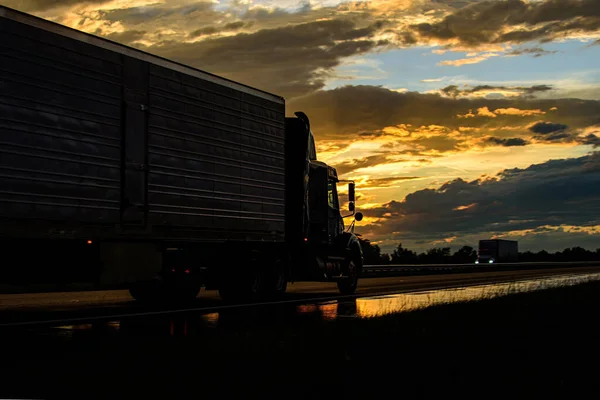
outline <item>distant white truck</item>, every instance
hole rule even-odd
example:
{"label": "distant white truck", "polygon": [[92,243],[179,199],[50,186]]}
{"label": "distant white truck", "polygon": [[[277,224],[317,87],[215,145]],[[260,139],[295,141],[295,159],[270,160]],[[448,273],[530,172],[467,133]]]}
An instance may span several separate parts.
{"label": "distant white truck", "polygon": [[476,260],[476,264],[489,263],[487,264],[503,262],[518,262],[518,242],[510,240],[493,239],[491,240],[480,240],[479,242],[478,259]]}

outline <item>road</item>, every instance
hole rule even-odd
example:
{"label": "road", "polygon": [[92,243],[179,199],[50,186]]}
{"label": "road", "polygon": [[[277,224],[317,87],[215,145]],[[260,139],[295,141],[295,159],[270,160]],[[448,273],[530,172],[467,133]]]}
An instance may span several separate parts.
{"label": "road", "polygon": [[[83,319],[87,317],[99,318],[104,316],[159,312],[167,313],[173,310],[168,307],[148,309],[135,303],[126,290],[115,290],[117,291],[40,293],[36,294],[0,294],[0,319],[4,324],[18,322],[39,321],[63,318]],[[576,267],[529,270],[477,272],[478,273],[457,273],[445,275],[401,276],[366,278],[361,280],[356,295],[344,297],[365,297],[383,294],[400,293],[454,287],[461,287],[489,283],[495,283],[559,275],[583,274],[600,272],[600,266],[574,266]],[[340,296],[335,285],[331,283],[303,282],[290,285],[284,302],[313,303],[326,300],[345,298]],[[216,291],[203,291],[198,297],[197,301],[186,307],[190,309],[207,312],[211,310],[217,311],[225,307],[236,307],[236,305],[226,305],[220,300]],[[182,310],[180,305],[176,310]]]}

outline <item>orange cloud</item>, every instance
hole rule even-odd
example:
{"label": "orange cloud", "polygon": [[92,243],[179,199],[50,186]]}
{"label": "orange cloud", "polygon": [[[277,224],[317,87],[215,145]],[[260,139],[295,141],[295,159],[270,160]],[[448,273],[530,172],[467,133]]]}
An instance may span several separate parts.
{"label": "orange cloud", "polygon": [[474,118],[475,116],[475,114],[473,114],[471,109],[465,114],[457,114],[457,117],[460,118]]}
{"label": "orange cloud", "polygon": [[495,118],[499,115],[505,115],[524,116],[522,117],[531,116],[537,116],[546,114],[547,113],[539,109],[519,109],[514,107],[502,108],[498,108],[491,112],[488,107],[484,106],[477,109],[477,115],[474,114],[471,109],[465,114],[457,114],[457,118],[473,118],[477,116],[484,117]]}
{"label": "orange cloud", "polygon": [[[437,64],[440,66],[453,66],[458,67],[463,65],[476,64],[484,61],[492,57],[499,56],[499,53],[487,53],[479,55],[473,57],[469,57],[455,60],[450,60],[442,61]],[[471,54],[473,53],[468,53]]]}
{"label": "orange cloud", "polygon": [[508,107],[510,108],[500,108],[493,111],[497,115],[509,115],[528,116],[532,116],[543,115],[547,113],[538,109],[524,110],[512,107]]}
{"label": "orange cloud", "polygon": [[460,211],[469,209],[474,207],[478,204],[476,203],[472,203],[468,205],[463,205],[453,208],[453,211]]}
{"label": "orange cloud", "polygon": [[496,118],[497,115],[490,111],[488,107],[486,106],[477,109],[477,115],[479,116],[483,116],[492,118]]}

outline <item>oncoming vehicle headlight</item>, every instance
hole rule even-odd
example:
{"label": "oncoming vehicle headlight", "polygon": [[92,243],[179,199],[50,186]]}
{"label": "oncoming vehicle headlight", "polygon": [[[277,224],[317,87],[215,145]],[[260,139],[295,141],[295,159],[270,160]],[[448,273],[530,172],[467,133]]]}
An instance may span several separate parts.
{"label": "oncoming vehicle headlight", "polygon": [[476,259],[475,264],[479,264],[479,260],[477,260]]}
{"label": "oncoming vehicle headlight", "polygon": [[487,262],[490,263],[494,263],[494,260],[491,259]]}

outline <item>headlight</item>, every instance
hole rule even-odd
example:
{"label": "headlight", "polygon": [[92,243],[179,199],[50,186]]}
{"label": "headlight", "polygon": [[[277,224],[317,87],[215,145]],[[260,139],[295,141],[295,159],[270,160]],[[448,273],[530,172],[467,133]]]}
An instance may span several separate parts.
{"label": "headlight", "polygon": [[479,264],[479,260],[477,260],[476,259],[475,264]]}
{"label": "headlight", "polygon": [[495,261],[490,259],[490,260],[487,262],[492,263]]}

